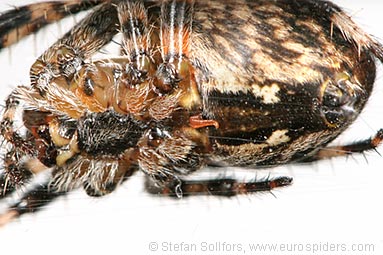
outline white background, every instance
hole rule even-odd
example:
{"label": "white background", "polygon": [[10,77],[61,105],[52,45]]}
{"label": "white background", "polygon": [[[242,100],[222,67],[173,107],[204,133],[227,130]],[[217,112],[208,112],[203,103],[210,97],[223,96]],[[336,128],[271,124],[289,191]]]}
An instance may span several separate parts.
{"label": "white background", "polygon": [[[152,242],[157,242],[160,251],[164,242],[200,244],[201,241],[235,244],[240,243],[245,250],[250,243],[304,244],[375,244],[375,252],[325,252],[321,253],[303,252],[280,252],[274,254],[383,254],[383,211],[382,206],[383,158],[373,151],[366,154],[366,159],[360,155],[323,161],[307,165],[289,165],[266,170],[258,171],[258,176],[275,175],[288,175],[294,177],[294,185],[288,188],[274,191],[274,195],[267,193],[229,198],[198,197],[179,200],[153,197],[144,192],[142,175],[138,174],[112,194],[101,199],[89,198],[80,190],[58,200],[36,214],[23,216],[0,230],[0,254],[38,254],[69,254],[82,252],[88,254],[240,254],[244,252],[151,252],[148,245]],[[0,52],[0,95],[2,99],[16,86],[28,82],[28,70],[35,58],[65,31],[65,27],[56,25],[13,47]],[[366,109],[350,130],[336,141],[337,144],[363,139],[372,135],[383,126],[383,88],[382,71],[378,75],[375,91]],[[338,0],[337,3],[344,7],[364,29],[383,41],[382,17],[383,3],[375,0],[355,1]],[[8,1],[14,6],[27,1]],[[2,1],[0,5],[1,10],[8,8]],[[261,254],[248,251],[246,254]],[[233,171],[226,170],[229,176]],[[250,176],[256,173],[249,171]]]}

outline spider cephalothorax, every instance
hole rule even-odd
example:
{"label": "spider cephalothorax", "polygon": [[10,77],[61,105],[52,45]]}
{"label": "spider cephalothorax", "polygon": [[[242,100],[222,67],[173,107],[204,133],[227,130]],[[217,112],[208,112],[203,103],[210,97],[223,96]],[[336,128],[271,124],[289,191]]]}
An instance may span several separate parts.
{"label": "spider cephalothorax", "polygon": [[[17,214],[40,207],[46,202],[36,202],[36,196],[52,197],[81,185],[91,195],[100,196],[113,191],[118,184],[137,170],[142,170],[148,177],[151,192],[180,196],[194,194],[232,195],[270,189],[291,184],[292,178],[282,177],[241,183],[229,178],[196,181],[184,180],[184,176],[207,165],[254,166],[268,166],[303,160],[311,160],[375,148],[382,139],[382,131],[372,139],[355,144],[337,147],[342,153],[322,149],[353,122],[363,108],[371,92],[375,77],[374,57],[383,59],[382,46],[355,25],[340,8],[327,1],[271,1],[265,0],[241,1],[162,1],[158,0],[74,1],[33,4],[1,15],[2,24],[1,45],[5,47],[43,25],[75,12],[95,6],[92,12],[41,55],[31,67],[30,86],[18,86],[7,99],[0,130],[8,151],[5,157],[5,167],[0,184],[6,195],[14,188],[24,183],[35,173],[53,168],[51,180],[39,190],[26,194],[21,203],[14,204],[9,212]],[[117,34],[121,34],[120,55],[96,60],[91,57],[114,39]],[[33,14],[35,25],[25,29],[25,19],[13,19],[11,25],[6,23],[11,14],[24,13]],[[19,133],[14,126],[18,108],[22,110],[22,118],[26,133]]]}

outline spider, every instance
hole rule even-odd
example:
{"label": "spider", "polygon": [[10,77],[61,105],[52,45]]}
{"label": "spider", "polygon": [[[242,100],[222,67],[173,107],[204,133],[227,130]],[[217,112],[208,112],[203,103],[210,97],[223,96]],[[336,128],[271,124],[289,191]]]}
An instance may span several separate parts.
{"label": "spider", "polygon": [[[295,0],[177,1],[144,0],[86,1],[73,0],[62,2],[43,2],[20,7],[0,15],[0,47],[4,48],[35,32],[45,25],[77,12],[92,9],[91,13],[77,24],[38,58],[30,69],[30,84],[16,87],[6,100],[0,130],[6,152],[4,156],[4,169],[0,178],[1,197],[5,197],[31,180],[35,174],[53,169],[48,181],[27,192],[0,217],[2,224],[26,212],[34,212],[58,196],[81,186],[92,196],[103,196],[115,190],[118,185],[139,170],[145,173],[147,178],[146,187],[150,193],[179,197],[194,195],[209,195],[230,196],[274,189],[290,185],[293,178],[286,176],[241,181],[226,177],[202,180],[191,180],[185,177],[205,166],[237,166],[253,168],[268,167],[293,162],[312,161],[376,148],[383,139],[383,129],[369,139],[347,145],[331,147],[326,146],[346,129],[358,116],[370,96],[375,78],[375,59],[383,60],[383,48],[377,41],[363,31],[336,5],[327,1]],[[122,35],[120,56],[98,59],[91,58],[118,35]],[[21,119],[25,134],[16,126],[17,120]]]}

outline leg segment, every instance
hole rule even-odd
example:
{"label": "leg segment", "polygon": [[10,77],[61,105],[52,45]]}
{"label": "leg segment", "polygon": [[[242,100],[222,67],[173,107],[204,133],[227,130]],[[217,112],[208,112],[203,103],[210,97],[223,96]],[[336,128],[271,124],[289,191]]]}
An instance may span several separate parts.
{"label": "leg segment", "polygon": [[86,1],[78,0],[68,0],[66,1],[56,1],[36,3],[19,7],[1,14],[0,17],[0,50],[13,44],[16,43],[27,35],[34,33],[46,25],[62,19],[67,16],[86,10],[96,5],[100,4],[103,0],[90,0]]}
{"label": "leg segment", "polygon": [[13,92],[6,101],[5,110],[2,119],[0,123],[0,134],[5,140],[11,144],[20,151],[21,154],[32,155],[33,153],[32,149],[35,146],[31,142],[24,139],[19,133],[15,131],[13,126],[15,117],[16,111],[19,106],[20,102],[15,96]]}
{"label": "leg segment", "polygon": [[59,40],[54,44],[32,65],[30,73],[32,87],[37,88],[40,94],[44,95],[51,85],[52,80],[55,79],[56,84],[64,88],[68,88],[68,83],[82,66],[86,60],[105,45],[111,41],[113,37],[118,31],[118,24],[117,11],[115,5],[109,2],[107,2],[95,8],[93,12],[82,20]]}
{"label": "leg segment", "polygon": [[20,155],[12,148],[6,154],[4,160],[4,169],[0,176],[0,199],[8,195],[14,191],[27,184],[28,184],[31,179],[33,179],[33,175],[44,171],[49,168],[42,164],[39,160],[35,158],[25,159],[22,160]]}
{"label": "leg segment", "polygon": [[9,182],[7,177],[5,173],[1,173],[0,176],[0,199],[1,199],[8,195],[14,191],[15,191],[15,185],[13,183]]}
{"label": "leg segment", "polygon": [[353,153],[362,153],[369,150],[373,150],[377,148],[383,141],[383,129],[381,129],[372,137],[364,140],[358,141],[348,145],[335,146],[327,147],[323,148],[316,152],[316,154],[304,160],[306,162],[314,161],[329,158],[341,156],[349,155]]}
{"label": "leg segment", "polygon": [[163,187],[159,187],[153,184],[149,178],[147,179],[146,186],[148,193],[165,195],[175,197],[202,195],[224,196],[229,197],[241,194],[245,194],[266,191],[270,191],[275,188],[291,185],[293,180],[292,178],[283,176],[284,177],[269,178],[261,180],[255,180],[247,182],[240,182],[232,178],[228,178],[205,180],[184,180],[178,179]]}
{"label": "leg segment", "polygon": [[191,195],[202,195],[231,196],[261,191],[269,191],[274,188],[286,186],[292,184],[292,178],[286,177],[269,178],[244,182],[240,182],[235,179],[229,178],[222,178],[207,180],[184,180],[179,177],[184,176],[189,174],[193,171],[200,169],[204,164],[204,155],[209,151],[210,145],[206,135],[190,129],[175,130],[169,131],[158,126],[154,129],[149,129],[143,136],[138,143],[140,149],[137,158],[139,168],[148,176],[147,188],[150,193],[181,197]]}
{"label": "leg segment", "polygon": [[[3,179],[0,183],[2,196],[7,195],[8,186],[10,190],[16,186],[21,186],[27,182],[33,174],[47,169],[46,165],[48,166],[52,165],[51,159],[55,152],[55,149],[53,148],[49,139],[43,140],[42,136],[46,136],[48,132],[46,120],[47,113],[35,111],[28,114],[25,114],[23,121],[25,126],[28,130],[25,136],[18,132],[14,124],[15,115],[20,103],[18,98],[17,98],[15,90],[6,101],[5,110],[0,125],[0,134],[3,140],[3,145],[7,148],[7,152],[4,157],[4,170],[2,178]],[[31,113],[35,113],[31,117]]]}
{"label": "leg segment", "polygon": [[4,160],[4,170],[0,178],[0,198],[5,197],[19,187],[24,185],[25,183],[29,181],[32,176],[32,172],[27,168],[25,164],[20,163],[20,157],[14,149],[13,147],[9,152],[6,153]]}
{"label": "leg segment", "polygon": [[10,206],[6,212],[0,215],[0,226],[4,225],[8,223],[14,219],[25,213],[32,213],[40,209],[51,202],[56,198],[65,194],[67,192],[59,192],[50,190],[49,184],[46,183],[39,186],[31,191],[27,192],[19,201]]}
{"label": "leg segment", "polygon": [[12,192],[18,186],[22,186],[27,181],[28,181],[32,174],[29,170],[24,167],[21,161],[24,156],[33,156],[34,154],[33,147],[34,149],[34,144],[29,140],[24,139],[14,128],[14,120],[16,111],[19,106],[19,101],[15,97],[13,92],[7,99],[4,113],[0,125],[0,135],[3,140],[1,145],[9,146],[7,152],[4,156],[4,170],[0,178],[0,198],[5,196]]}

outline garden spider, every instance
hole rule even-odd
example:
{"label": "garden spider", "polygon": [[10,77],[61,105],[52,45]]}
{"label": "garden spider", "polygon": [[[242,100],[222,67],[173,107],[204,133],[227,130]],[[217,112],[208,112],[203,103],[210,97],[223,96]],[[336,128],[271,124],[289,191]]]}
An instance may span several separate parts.
{"label": "garden spider", "polygon": [[[30,72],[30,86],[18,86],[7,99],[0,128],[6,150],[0,183],[3,198],[30,180],[34,174],[52,169],[52,176],[45,184],[27,193],[3,215],[3,222],[26,212],[33,212],[56,197],[82,185],[89,195],[100,196],[110,193],[123,181],[140,169],[147,175],[148,192],[179,197],[200,194],[231,196],[259,191],[267,191],[292,184],[292,178],[284,176],[240,182],[232,178],[221,178],[205,180],[190,180],[184,177],[207,165],[220,166],[263,167],[298,161],[309,161],[377,148],[383,138],[382,129],[370,139],[344,146],[325,147],[355,120],[369,98],[375,78],[375,57],[383,61],[382,46],[353,23],[339,7],[327,1],[269,1],[265,0],[239,1],[139,1],[74,1],[38,3],[15,9],[0,15],[0,46],[6,47],[43,26],[73,13],[93,8],[92,12],[41,55],[32,66]],[[95,60],[91,57],[114,39],[117,34],[122,34],[121,56]],[[20,116],[26,130],[25,134],[16,129],[15,120]]]}

